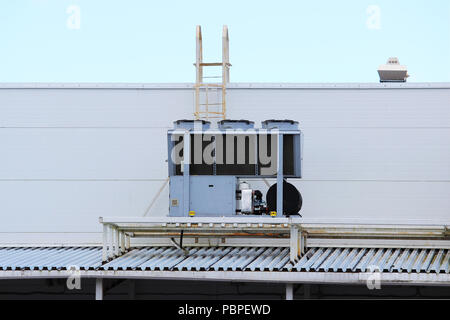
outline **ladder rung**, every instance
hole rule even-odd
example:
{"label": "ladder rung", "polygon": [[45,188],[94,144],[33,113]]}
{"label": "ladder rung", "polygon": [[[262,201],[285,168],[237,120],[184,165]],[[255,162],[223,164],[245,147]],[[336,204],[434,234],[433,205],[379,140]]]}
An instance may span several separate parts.
{"label": "ladder rung", "polygon": [[[203,66],[221,66],[224,64],[221,62],[214,62],[212,63],[201,63],[198,65]],[[225,63],[225,66],[228,67],[232,66],[231,63]],[[194,66],[196,66],[196,63],[193,63]]]}
{"label": "ladder rung", "polygon": [[209,112],[210,113],[204,112],[198,112],[199,116],[201,114],[207,114],[209,116],[213,114],[218,115],[224,115],[224,113],[216,112],[217,113]]}
{"label": "ladder rung", "polygon": [[220,112],[204,111],[199,111],[196,113],[201,114],[224,114],[224,112]]}
{"label": "ladder rung", "polygon": [[201,104],[201,103],[198,105],[221,105],[224,103],[211,103]]}
{"label": "ladder rung", "polygon": [[222,78],[222,76],[203,76],[203,78]]}
{"label": "ladder rung", "polygon": [[222,63],[220,62],[215,62],[211,63],[200,63],[200,66],[222,66]]}
{"label": "ladder rung", "polygon": [[226,86],[222,84],[212,83],[197,83],[196,82],[195,87],[226,87]]}

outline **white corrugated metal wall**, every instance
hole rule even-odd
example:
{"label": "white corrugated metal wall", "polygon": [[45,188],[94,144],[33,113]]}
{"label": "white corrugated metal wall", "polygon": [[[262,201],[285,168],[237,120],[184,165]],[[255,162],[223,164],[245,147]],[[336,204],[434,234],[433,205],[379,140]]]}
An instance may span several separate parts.
{"label": "white corrugated metal wall", "polygon": [[[166,161],[166,131],[175,119],[192,118],[193,92],[189,85],[146,85],[139,89],[137,85],[86,85],[80,88],[41,88],[26,86],[4,85],[0,90],[0,243],[89,243],[100,241],[99,216],[142,216],[167,176]],[[376,85],[315,85],[281,85],[233,84],[228,92],[228,118],[254,120],[258,127],[260,121],[272,118],[285,118],[298,120],[304,133],[304,178],[295,183],[303,193],[304,203],[302,213],[305,218],[329,219],[353,222],[363,218],[380,221],[422,219],[437,221],[450,218],[450,84],[431,84]],[[168,190],[166,187],[149,215],[166,215],[168,207]]]}

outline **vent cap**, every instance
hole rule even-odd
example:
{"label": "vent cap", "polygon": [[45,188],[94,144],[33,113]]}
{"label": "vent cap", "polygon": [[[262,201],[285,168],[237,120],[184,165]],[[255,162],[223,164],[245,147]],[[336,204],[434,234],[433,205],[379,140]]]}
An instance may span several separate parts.
{"label": "vent cap", "polygon": [[182,129],[191,130],[195,129],[208,130],[210,127],[210,123],[209,121],[201,120],[191,120],[184,119],[180,120],[174,121],[174,128],[177,129]]}
{"label": "vent cap", "polygon": [[400,65],[399,59],[396,57],[390,57],[384,65],[380,65],[378,69],[378,73],[380,78],[380,82],[406,82],[407,77],[409,77],[407,71],[407,67],[403,65]]}
{"label": "vent cap", "polygon": [[298,130],[298,122],[296,121],[286,119],[282,120],[273,119],[269,119],[262,122],[262,128],[268,130],[272,129],[287,130]]}
{"label": "vent cap", "polygon": [[252,121],[242,119],[238,120],[234,120],[226,119],[218,122],[218,127],[220,130],[233,129],[241,129],[245,130],[254,128],[254,122]]}

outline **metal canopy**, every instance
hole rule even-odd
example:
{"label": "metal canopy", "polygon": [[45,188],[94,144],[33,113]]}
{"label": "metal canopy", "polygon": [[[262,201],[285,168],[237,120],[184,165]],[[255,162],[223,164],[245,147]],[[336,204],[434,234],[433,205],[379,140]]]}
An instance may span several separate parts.
{"label": "metal canopy", "polygon": [[450,249],[356,248],[328,248],[316,247],[308,249],[303,257],[297,263],[291,263],[289,257],[289,247],[186,247],[185,251],[168,246],[141,247],[132,249],[122,256],[106,263],[101,263],[101,247],[91,247],[22,247],[0,248],[0,279],[3,272],[32,270],[39,271],[59,271],[64,272],[74,266],[81,270],[106,271],[135,271],[137,277],[141,271],[201,271],[205,272],[216,271],[244,271],[250,274],[256,271],[271,272],[276,271],[290,273],[308,273],[315,272],[338,273],[360,273],[376,267],[380,272],[387,273],[446,274],[450,275]]}
{"label": "metal canopy", "polygon": [[[175,217],[145,217],[136,218],[106,217],[99,220],[103,225],[103,242],[102,261],[106,262],[124,254],[130,249],[130,237],[160,237],[171,238],[175,246],[182,247],[182,237],[196,238],[205,237],[213,238],[248,237],[271,238],[284,238],[289,239],[289,249],[290,261],[294,263],[303,258],[307,247],[308,238],[337,238],[384,239],[402,239],[442,240],[447,239],[450,234],[448,224],[440,225],[395,224],[375,225],[323,224],[303,223],[303,219],[299,217],[281,218],[263,217],[259,218],[251,217],[191,217],[185,218]],[[175,237],[180,237],[179,243],[175,242]]]}
{"label": "metal canopy", "polygon": [[117,279],[153,279],[176,280],[233,281],[287,283],[346,284],[354,284],[365,285],[374,272],[379,272],[380,281],[385,284],[406,285],[450,285],[450,249],[359,248],[310,248],[299,262],[292,264],[289,260],[289,248],[285,247],[188,247],[187,252],[174,247],[146,247],[134,248],[122,256],[102,265],[101,259],[102,251],[101,247],[20,247],[0,248],[0,279],[68,278],[75,271],[81,278],[95,278],[99,284],[104,278]]}

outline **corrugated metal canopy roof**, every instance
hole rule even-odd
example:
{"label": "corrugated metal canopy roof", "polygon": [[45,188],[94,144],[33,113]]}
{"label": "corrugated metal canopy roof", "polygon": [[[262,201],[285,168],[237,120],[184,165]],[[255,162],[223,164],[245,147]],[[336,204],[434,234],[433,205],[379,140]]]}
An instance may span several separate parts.
{"label": "corrugated metal canopy roof", "polygon": [[7,248],[0,248],[0,270],[66,270],[70,265],[75,265],[83,269],[95,269],[101,266],[101,256],[102,252],[101,247],[11,247]]}
{"label": "corrugated metal canopy roof", "polygon": [[310,248],[304,256],[293,266],[289,261],[289,248],[275,247],[187,247],[187,253],[175,247],[142,247],[133,249],[122,256],[102,265],[101,260],[102,247],[11,247],[9,248],[0,248],[0,270],[65,270],[71,266],[76,265],[82,270],[137,270],[198,271],[274,271],[297,272],[363,272],[367,270],[377,270],[385,272],[430,273],[450,273],[450,249],[355,248]]}
{"label": "corrugated metal canopy roof", "polygon": [[292,270],[301,271],[347,272],[363,272],[367,270],[378,270],[382,272],[419,272],[449,273],[450,251],[445,249],[394,249],[390,248],[386,249],[376,248],[311,248],[301,260],[292,267]]}

